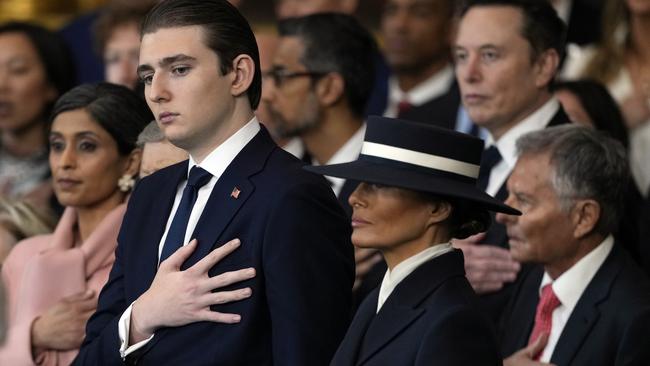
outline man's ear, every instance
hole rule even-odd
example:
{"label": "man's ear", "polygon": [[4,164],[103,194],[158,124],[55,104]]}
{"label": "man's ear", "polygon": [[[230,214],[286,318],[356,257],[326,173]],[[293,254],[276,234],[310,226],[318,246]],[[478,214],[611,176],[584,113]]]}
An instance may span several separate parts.
{"label": "man's ear", "polygon": [[334,72],[330,72],[317,80],[315,87],[316,93],[321,104],[325,106],[331,106],[340,101],[344,94],[345,86],[345,82],[342,76],[338,73]]}
{"label": "man's ear", "polygon": [[245,54],[241,54],[234,59],[232,65],[233,65],[231,73],[232,74],[231,89],[231,94],[236,97],[241,95],[247,92],[252,83],[255,72],[255,64],[251,57]]}
{"label": "man's ear", "polygon": [[574,232],[573,234],[575,238],[581,238],[590,233],[594,230],[601,216],[601,210],[600,206],[596,201],[589,199],[585,200],[578,200],[571,211],[571,219],[574,225]]}
{"label": "man's ear", "polygon": [[138,175],[142,157],[142,148],[135,148],[129,154],[125,163],[125,169],[124,174],[134,177]]}
{"label": "man's ear", "polygon": [[546,88],[555,77],[557,73],[559,67],[560,59],[559,55],[555,49],[548,49],[541,54],[537,59],[534,66],[536,75],[535,83],[537,87],[542,88]]}

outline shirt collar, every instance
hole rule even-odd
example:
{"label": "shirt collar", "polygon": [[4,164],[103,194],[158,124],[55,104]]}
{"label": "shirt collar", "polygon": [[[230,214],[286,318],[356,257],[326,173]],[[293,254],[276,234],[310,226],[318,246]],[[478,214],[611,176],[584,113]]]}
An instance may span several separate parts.
{"label": "shirt collar", "polygon": [[[365,122],[350,138],[329,160],[326,165],[345,163],[353,161],[357,159],[361,150],[363,144],[366,127]],[[345,179],[336,177],[327,176],[327,178],[330,182],[335,195],[338,197],[345,181]],[[313,165],[319,165],[319,163],[314,159],[312,160]]]}
{"label": "shirt collar", "polygon": [[548,284],[552,284],[553,290],[563,306],[572,311],[582,295],[584,291],[602,265],[613,248],[614,242],[614,236],[610,235],[595,248],[566,271],[559,276],[554,282],[546,271],[545,271],[540,287],[540,294],[543,287]]}
{"label": "shirt collar", "polygon": [[417,106],[421,105],[446,93],[449,89],[455,78],[453,68],[449,65],[443,69],[436,73],[407,92],[402,91],[399,87],[396,76],[389,77],[389,97],[390,103],[396,104],[403,100],[409,101],[412,105]]}
{"label": "shirt collar", "polygon": [[567,24],[568,24],[571,13],[572,0],[558,0],[558,1],[552,2],[553,6],[558,14],[559,17]]}
{"label": "shirt collar", "polygon": [[378,312],[397,285],[401,282],[417,268],[424,263],[434,258],[453,250],[450,243],[442,243],[430,247],[412,256],[401,262],[393,268],[393,270],[388,269],[382,281],[378,298],[377,311]]}
{"label": "shirt collar", "polygon": [[553,97],[542,106],[509,130],[497,141],[495,142],[491,134],[488,133],[485,145],[488,147],[492,145],[496,145],[503,159],[511,169],[517,161],[516,142],[519,137],[529,132],[543,129],[550,121],[560,108],[559,102]]}
{"label": "shirt collar", "polygon": [[250,121],[208,154],[204,160],[199,164],[197,164],[192,156],[189,157],[188,174],[192,167],[198,165],[218,179],[238,154],[253,138],[261,129],[260,124],[254,116]]}

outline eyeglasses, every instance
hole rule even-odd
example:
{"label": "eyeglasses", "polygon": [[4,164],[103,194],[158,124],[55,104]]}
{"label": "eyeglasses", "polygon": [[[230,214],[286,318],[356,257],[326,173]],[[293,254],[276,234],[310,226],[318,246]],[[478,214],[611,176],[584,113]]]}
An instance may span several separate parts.
{"label": "eyeglasses", "polygon": [[281,87],[285,80],[288,79],[300,77],[304,77],[319,78],[327,74],[327,72],[306,71],[300,72],[294,72],[284,69],[273,69],[268,71],[267,71],[262,74],[263,78],[271,78],[273,81],[276,87]]}

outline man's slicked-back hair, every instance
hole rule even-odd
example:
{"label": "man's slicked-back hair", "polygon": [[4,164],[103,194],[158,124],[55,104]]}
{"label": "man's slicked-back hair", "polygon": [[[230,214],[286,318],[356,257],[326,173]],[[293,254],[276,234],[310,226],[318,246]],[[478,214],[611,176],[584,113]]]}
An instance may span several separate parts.
{"label": "man's slicked-back hair", "polygon": [[253,81],[246,92],[252,108],[256,109],[259,103],[261,94],[261,77],[258,46],[252,30],[248,22],[235,7],[225,0],[161,0],[147,15],[143,21],[141,35],[155,32],[160,29],[190,26],[199,26],[203,27],[205,45],[216,53],[220,61],[221,71],[224,75],[233,70],[233,60],[238,56],[243,54],[251,57],[255,66]]}
{"label": "man's slicked-back hair", "polygon": [[549,0],[468,0],[460,15],[463,16],[472,8],[482,6],[510,6],[520,10],[523,16],[523,26],[520,34],[528,41],[532,49],[531,59],[535,60],[544,52],[550,49],[554,49],[562,60],[565,54],[567,27],[563,20],[559,17]]}
{"label": "man's slicked-back hair", "polygon": [[371,34],[352,16],[340,13],[319,13],[302,17],[284,19],[279,24],[279,32],[282,37],[298,37],[304,45],[304,52],[300,61],[311,72],[336,72],[344,79],[345,87],[344,93],[351,111],[358,116],[362,117],[372,90],[375,76],[374,68],[377,51],[377,45]]}

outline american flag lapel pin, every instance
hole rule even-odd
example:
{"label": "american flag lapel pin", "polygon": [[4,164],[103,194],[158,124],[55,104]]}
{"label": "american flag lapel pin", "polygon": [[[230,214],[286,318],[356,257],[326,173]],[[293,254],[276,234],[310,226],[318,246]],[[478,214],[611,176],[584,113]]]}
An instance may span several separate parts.
{"label": "american flag lapel pin", "polygon": [[241,192],[239,188],[238,187],[234,187],[232,191],[230,196],[236,200]]}

